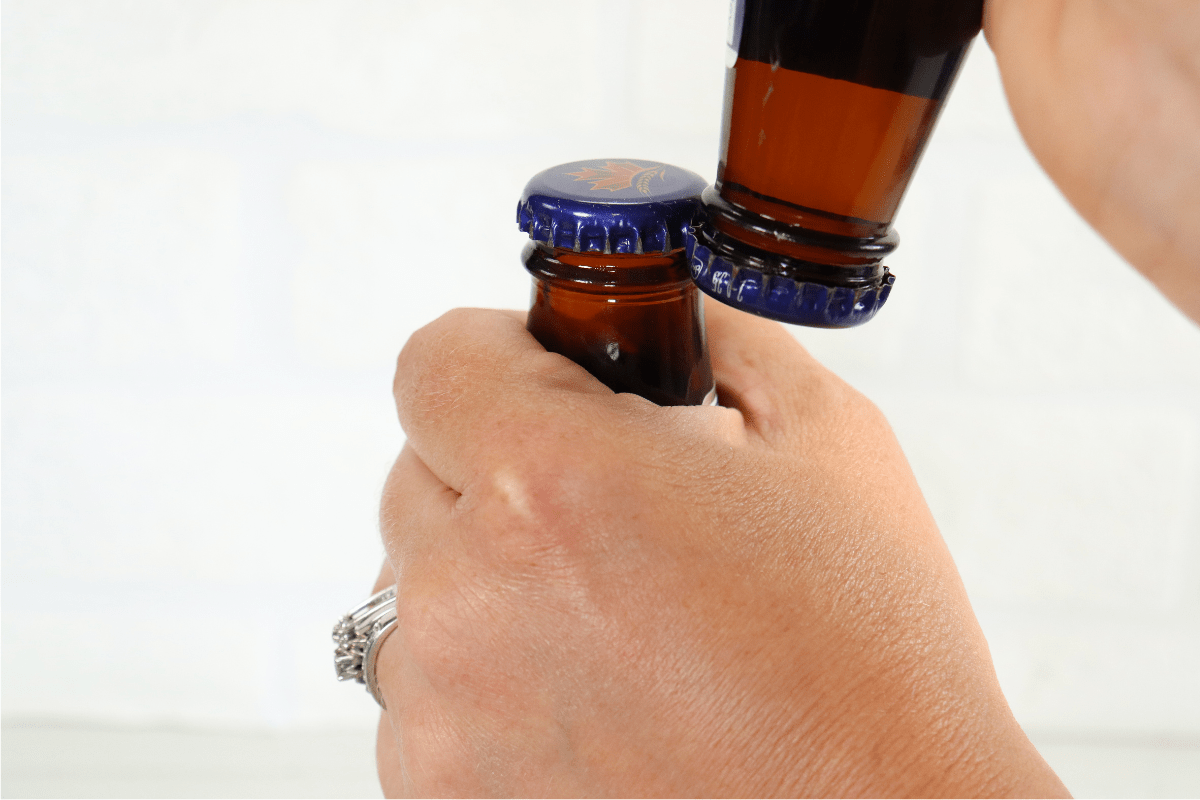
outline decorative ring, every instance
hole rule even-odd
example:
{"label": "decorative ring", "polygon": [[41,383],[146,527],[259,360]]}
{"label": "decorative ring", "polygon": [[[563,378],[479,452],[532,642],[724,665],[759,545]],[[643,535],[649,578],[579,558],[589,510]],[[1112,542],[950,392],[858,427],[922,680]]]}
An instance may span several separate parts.
{"label": "decorative ring", "polygon": [[393,601],[393,612],[390,617],[378,620],[373,627],[368,639],[364,653],[363,668],[363,682],[382,709],[386,710],[386,704],[377,683],[376,672],[376,667],[378,656],[384,642],[397,626],[397,620],[394,610],[394,599]]}
{"label": "decorative ring", "polygon": [[367,689],[380,705],[385,708],[383,699],[376,682],[375,669],[379,651],[383,642],[396,626],[396,586],[392,585],[378,592],[345,614],[333,628],[332,637],[335,644],[334,663],[338,681],[352,680],[366,685]]}

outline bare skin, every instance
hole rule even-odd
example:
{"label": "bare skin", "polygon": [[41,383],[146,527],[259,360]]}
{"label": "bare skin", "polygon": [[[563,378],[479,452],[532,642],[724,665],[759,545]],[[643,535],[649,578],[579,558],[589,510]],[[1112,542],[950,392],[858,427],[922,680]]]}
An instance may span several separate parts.
{"label": "bare skin", "polygon": [[[399,583],[399,625],[380,655],[379,675],[388,710],[381,718],[377,758],[386,795],[774,795],[1065,796],[1065,789],[1027,740],[1009,711],[959,577],[895,438],[876,407],[815,362],[780,326],[709,305],[709,340],[724,408],[660,408],[631,395],[615,395],[571,362],[546,352],[526,333],[519,315],[477,310],[453,312],[414,335],[399,358],[394,394],[408,441],[386,484],[381,517],[388,560],[378,584]],[[990,0],[985,23],[1015,116],[1036,157],[1084,217],[1184,312],[1200,322],[1200,262],[1185,235],[1200,228],[1200,4],[1189,0]]]}
{"label": "bare skin", "polygon": [[1034,155],[1082,216],[1193,321],[1200,322],[1200,177],[1200,5],[1193,0],[990,0],[985,9],[985,34],[995,53],[1013,114]]}
{"label": "bare skin", "polygon": [[541,349],[516,315],[480,310],[455,311],[417,333],[401,353],[394,392],[408,441],[387,482],[383,504],[383,537],[399,591],[399,624],[378,665],[388,710],[380,735],[380,771],[386,793],[405,795],[1060,795],[1065,791],[1012,719],[959,577],[889,426],[872,404],[814,361],[781,326],[710,305],[710,344],[724,408],[661,408],[633,395],[615,395],[574,363]]}

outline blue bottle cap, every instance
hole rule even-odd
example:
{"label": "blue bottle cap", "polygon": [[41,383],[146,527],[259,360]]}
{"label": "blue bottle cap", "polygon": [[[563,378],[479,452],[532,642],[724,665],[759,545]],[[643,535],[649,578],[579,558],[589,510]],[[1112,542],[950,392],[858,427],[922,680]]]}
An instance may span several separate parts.
{"label": "blue bottle cap", "polygon": [[860,325],[872,319],[887,300],[895,278],[883,265],[860,270],[835,268],[785,257],[750,246],[718,231],[699,216],[686,235],[686,253],[693,280],[702,291],[726,304],[747,312],[785,323],[822,328],[846,328]]}
{"label": "blue bottle cap", "polygon": [[517,225],[535,241],[580,252],[647,254],[668,252],[685,246],[684,234],[700,205],[700,195],[706,185],[704,179],[690,171],[664,163],[632,159],[590,159],[559,165],[540,172],[527,183],[517,207]]}

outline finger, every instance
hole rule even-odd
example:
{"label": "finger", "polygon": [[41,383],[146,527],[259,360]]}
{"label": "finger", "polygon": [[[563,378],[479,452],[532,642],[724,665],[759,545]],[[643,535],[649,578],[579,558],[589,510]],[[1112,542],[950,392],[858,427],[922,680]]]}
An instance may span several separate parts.
{"label": "finger", "polygon": [[380,716],[377,732],[376,747],[376,767],[384,797],[390,798],[406,796],[403,764],[399,747],[389,715],[384,711]]}
{"label": "finger", "polygon": [[[459,495],[436,477],[425,465],[410,446],[406,444],[394,464],[385,483],[380,510],[380,527],[387,558],[383,572],[391,579],[389,583],[377,584],[377,588],[404,581],[406,572],[418,554],[426,552],[435,540],[445,537]],[[380,582],[385,581],[385,575],[381,573]]]}
{"label": "finger", "polygon": [[[373,589],[373,594],[395,584],[399,601],[403,594],[401,584],[412,561],[414,552],[427,549],[432,540],[443,537],[458,495],[443,484],[423,465],[413,451],[405,445],[386,479],[380,510],[380,525],[386,556]],[[381,644],[379,665],[383,665],[393,639],[392,635]]]}
{"label": "finger", "polygon": [[371,593],[374,594],[380,592],[385,588],[395,584],[395,580],[391,566],[386,557],[383,563],[381,569]]}
{"label": "finger", "polygon": [[443,483],[461,492],[479,476],[493,481],[509,460],[535,451],[537,442],[554,436],[556,449],[567,447],[588,448],[598,429],[605,429],[604,417],[637,400],[615,394],[579,366],[559,355],[548,353],[526,330],[519,315],[491,310],[461,309],[449,313],[412,335],[398,359],[394,390],[399,417],[413,451]]}
{"label": "finger", "polygon": [[789,436],[833,405],[843,401],[855,393],[812,357],[783,325],[733,309],[717,301],[706,298],[705,313],[709,348],[721,403],[742,412],[747,429],[768,440]]}
{"label": "finger", "polygon": [[446,573],[458,559],[432,557],[453,538],[454,508],[459,495],[439,480],[423,463],[407,443],[397,458],[386,480],[381,503],[380,526],[387,557],[376,584],[376,590],[395,583],[397,591],[397,625],[380,646],[376,659],[376,680],[386,705],[378,726],[376,749],[376,766],[385,797],[409,796],[411,789],[400,744],[404,720],[413,714],[412,710],[429,704],[429,683],[414,665],[406,636],[412,625],[404,623],[405,610],[412,607],[412,594],[436,592],[436,585],[446,582]]}

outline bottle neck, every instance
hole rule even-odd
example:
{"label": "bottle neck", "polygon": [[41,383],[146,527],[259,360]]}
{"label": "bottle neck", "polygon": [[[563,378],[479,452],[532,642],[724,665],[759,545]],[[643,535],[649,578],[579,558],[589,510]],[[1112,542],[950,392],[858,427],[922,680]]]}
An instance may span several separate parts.
{"label": "bottle neck", "polygon": [[533,291],[526,327],[545,349],[575,361],[615,392],[632,392],[660,405],[694,405],[712,401],[714,382],[706,342],[700,293],[688,273],[684,249],[654,255],[583,253],[529,242],[523,253],[524,264],[533,277]]}
{"label": "bottle neck", "polygon": [[582,292],[609,294],[641,294],[658,291],[677,291],[691,282],[683,247],[661,254],[627,254],[581,253],[565,248],[553,248],[537,242],[529,241],[524,248],[521,256],[526,269],[537,279]]}

